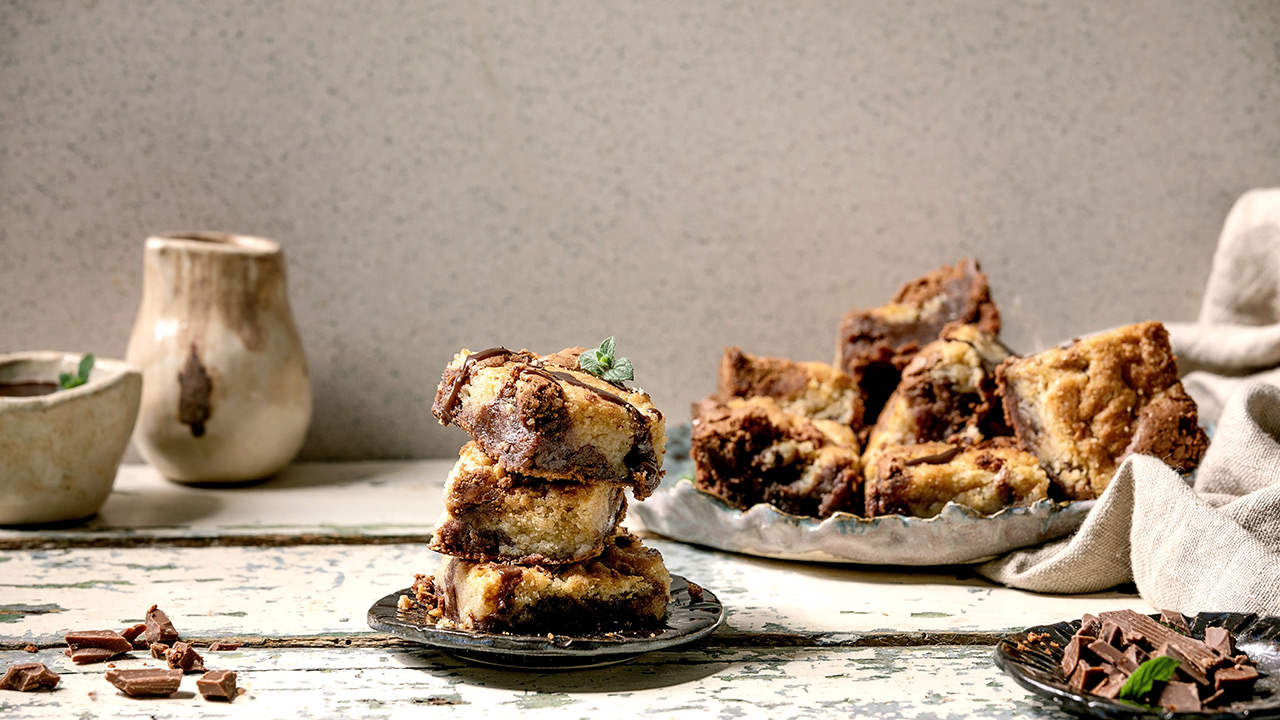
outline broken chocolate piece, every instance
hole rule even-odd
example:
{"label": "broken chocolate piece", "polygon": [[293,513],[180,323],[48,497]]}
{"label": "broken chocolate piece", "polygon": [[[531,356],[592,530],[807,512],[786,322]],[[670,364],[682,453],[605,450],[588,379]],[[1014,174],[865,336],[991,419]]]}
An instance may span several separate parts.
{"label": "broken chocolate piece", "polygon": [[1167,610],[1160,610],[1161,618],[1159,621],[1181,632],[1185,635],[1190,635],[1190,629],[1183,615],[1175,611]]}
{"label": "broken chocolate piece", "polygon": [[74,631],[66,634],[64,638],[67,643],[70,657],[74,663],[81,664],[103,662],[133,649],[132,643],[115,631],[104,630],[100,631]]}
{"label": "broken chocolate piece", "polygon": [[1126,674],[1130,674],[1136,669],[1137,665],[1125,654],[1112,645],[1098,639],[1088,644],[1088,649],[1103,660],[1123,670]]}
{"label": "broken chocolate piece", "polygon": [[1100,632],[1101,624],[1099,618],[1093,614],[1087,614],[1082,615],[1080,628],[1077,634],[1090,635],[1096,638]]}
{"label": "broken chocolate piece", "polygon": [[22,692],[28,692],[54,689],[59,682],[60,676],[50,670],[42,663],[24,663],[10,666],[0,680],[0,689],[4,689]]}
{"label": "broken chocolate piece", "polygon": [[121,631],[120,635],[130,642],[134,650],[148,650],[148,642],[141,636],[145,633],[146,627],[145,623],[140,623]]}
{"label": "broken chocolate piece", "polygon": [[181,670],[185,673],[205,672],[206,669],[203,664],[203,658],[187,643],[178,640],[165,654],[166,662],[170,668]]}
{"label": "broken chocolate piece", "polygon": [[167,652],[170,648],[170,646],[163,643],[152,643],[149,647],[150,654],[154,658],[164,660]]}
{"label": "broken chocolate piece", "polygon": [[1159,696],[1158,704],[1163,707],[1178,712],[1199,712],[1202,708],[1198,687],[1194,684],[1172,681],[1166,683]]}
{"label": "broken chocolate piece", "polygon": [[1185,671],[1185,664],[1193,664],[1200,675],[1203,675],[1210,669],[1220,662],[1221,658],[1215,651],[1203,642],[1181,634],[1163,625],[1149,617],[1129,610],[1101,612],[1101,620],[1117,625],[1125,633],[1143,635],[1153,647],[1158,648],[1162,645],[1177,649],[1179,656],[1169,656],[1186,661],[1180,669]]}
{"label": "broken chocolate piece", "polygon": [[1078,634],[1072,638],[1064,649],[1061,666],[1064,676],[1070,677],[1075,671],[1080,659],[1082,646],[1087,645]]}
{"label": "broken chocolate piece", "polygon": [[1215,690],[1221,690],[1228,694],[1240,694],[1245,693],[1252,688],[1253,684],[1259,677],[1259,673],[1252,667],[1246,666],[1242,667],[1224,668],[1217,671],[1214,676],[1214,684]]}
{"label": "broken chocolate piece", "polygon": [[173,643],[179,639],[179,635],[166,613],[158,609],[154,604],[147,612],[145,616],[145,637],[148,643]]}
{"label": "broken chocolate piece", "polygon": [[1077,666],[1076,670],[1069,679],[1069,684],[1078,689],[1089,691],[1100,683],[1105,682],[1108,676],[1106,672],[1100,667],[1092,667],[1081,661]]}
{"label": "broken chocolate piece", "polygon": [[233,651],[241,648],[239,643],[220,641],[218,641],[211,644],[208,648],[209,651],[219,652],[222,651]]}
{"label": "broken chocolate piece", "polygon": [[1223,656],[1228,657],[1232,657],[1235,653],[1230,632],[1224,628],[1220,627],[1209,627],[1205,629],[1205,643]]}
{"label": "broken chocolate piece", "polygon": [[197,689],[206,700],[218,700],[233,701],[237,694],[237,672],[224,670],[214,670],[206,673],[197,680]]}
{"label": "broken chocolate piece", "polygon": [[105,679],[126,695],[132,697],[157,697],[170,695],[177,691],[181,683],[183,675],[182,671],[156,668],[126,669],[109,669],[105,675]]}

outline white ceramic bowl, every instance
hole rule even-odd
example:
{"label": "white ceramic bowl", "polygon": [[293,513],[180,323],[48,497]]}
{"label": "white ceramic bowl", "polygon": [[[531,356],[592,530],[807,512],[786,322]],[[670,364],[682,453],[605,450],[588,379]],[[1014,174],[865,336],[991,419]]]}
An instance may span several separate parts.
{"label": "white ceramic bowl", "polygon": [[[109,495],[138,414],[142,380],[138,369],[120,360],[98,359],[84,386],[26,397],[0,396],[0,526],[56,522],[84,518],[97,513]],[[0,355],[0,385],[37,382],[57,384],[59,373],[76,374],[82,356],[62,352],[36,351]]]}

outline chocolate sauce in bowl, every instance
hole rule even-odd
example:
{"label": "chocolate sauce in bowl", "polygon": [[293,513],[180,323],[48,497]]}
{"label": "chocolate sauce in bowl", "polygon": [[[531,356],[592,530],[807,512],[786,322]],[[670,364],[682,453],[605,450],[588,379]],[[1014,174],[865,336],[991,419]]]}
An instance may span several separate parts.
{"label": "chocolate sauce in bowl", "polygon": [[27,382],[0,383],[0,397],[35,397],[54,393],[60,388],[56,382],[40,381],[25,381]]}

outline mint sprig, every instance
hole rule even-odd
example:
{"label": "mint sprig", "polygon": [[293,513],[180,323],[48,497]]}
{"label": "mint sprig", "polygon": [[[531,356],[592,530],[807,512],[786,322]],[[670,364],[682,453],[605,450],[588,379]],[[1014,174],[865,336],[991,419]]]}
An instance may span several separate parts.
{"label": "mint sprig", "polygon": [[1119,691],[1118,698],[1122,700],[1140,701],[1150,694],[1157,682],[1165,682],[1171,679],[1179,666],[1179,661],[1165,656],[1159,656],[1148,659],[1136,668]]}
{"label": "mint sprig", "polygon": [[586,372],[610,382],[618,382],[634,380],[634,369],[629,359],[624,357],[615,359],[615,338],[611,336],[602,341],[598,348],[585,351],[578,356],[579,367]]}
{"label": "mint sprig", "polygon": [[67,390],[83,385],[88,382],[90,373],[95,363],[95,356],[92,354],[86,354],[82,358],[79,364],[77,374],[74,376],[68,373],[59,373],[59,384],[62,390]]}

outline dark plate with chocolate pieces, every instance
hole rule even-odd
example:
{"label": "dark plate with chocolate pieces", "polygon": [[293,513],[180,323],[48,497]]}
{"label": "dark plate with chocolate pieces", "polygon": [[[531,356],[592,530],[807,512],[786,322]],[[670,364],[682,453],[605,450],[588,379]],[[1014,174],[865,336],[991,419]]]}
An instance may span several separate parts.
{"label": "dark plate with chocolate pieces", "polygon": [[[1205,640],[1206,628],[1225,627],[1234,637],[1235,649],[1248,655],[1259,675],[1248,695],[1221,707],[1207,707],[1197,712],[1182,712],[1133,704],[1078,689],[1065,675],[1062,668],[1064,653],[1081,627],[1081,620],[1075,620],[1035,627],[1003,637],[996,646],[994,657],[996,665],[1026,689],[1057,702],[1067,712],[1082,716],[1131,720],[1137,718],[1159,718],[1166,720],[1177,718],[1247,718],[1251,719],[1280,718],[1280,618],[1236,613],[1202,613],[1185,617],[1192,639]],[[1162,619],[1160,613],[1149,616],[1154,622]]]}
{"label": "dark plate with chocolate pieces", "polygon": [[664,626],[654,628],[629,629],[580,635],[548,634],[539,635],[475,632],[449,628],[438,628],[423,608],[417,606],[401,611],[398,606],[402,596],[414,597],[410,588],[395,592],[378,600],[368,611],[368,624],[375,630],[424,644],[471,662],[505,668],[547,670],[590,668],[620,663],[647,652],[671,648],[693,642],[710,634],[724,621],[724,608],[712,591],[693,586],[683,577],[671,575],[671,603]]}

